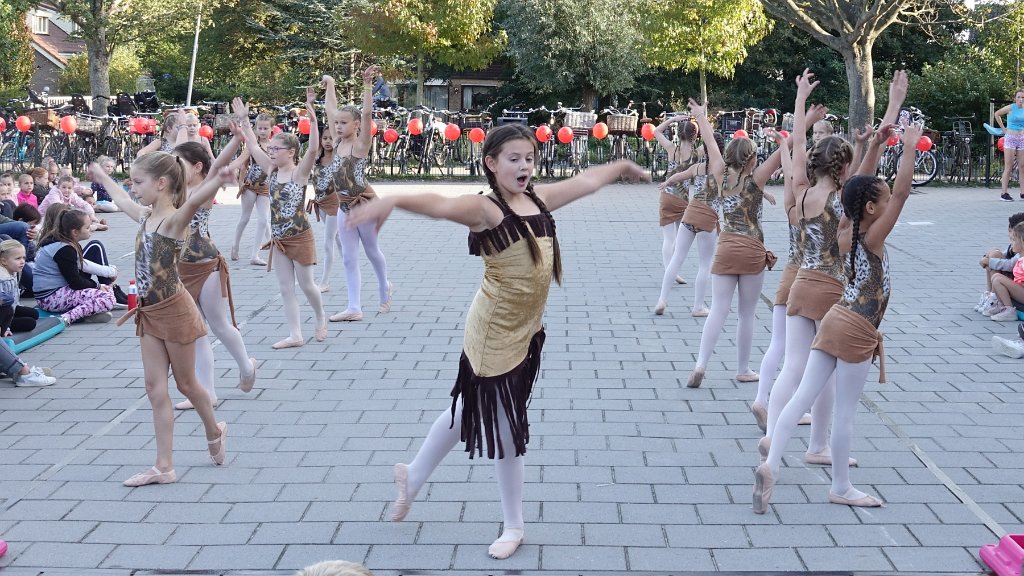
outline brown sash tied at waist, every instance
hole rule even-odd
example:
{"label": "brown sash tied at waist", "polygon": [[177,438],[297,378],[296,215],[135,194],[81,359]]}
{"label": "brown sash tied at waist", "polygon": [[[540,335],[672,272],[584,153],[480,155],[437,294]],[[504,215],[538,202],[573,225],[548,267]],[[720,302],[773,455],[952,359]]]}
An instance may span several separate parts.
{"label": "brown sash tied at waist", "polygon": [[136,335],[141,337],[147,334],[163,340],[178,344],[189,344],[207,334],[206,327],[195,303],[183,287],[174,295],[155,304],[148,305],[143,302],[117,320],[116,324],[120,326],[134,316],[136,325]]}
{"label": "brown sash tied at waist", "polygon": [[202,288],[210,274],[219,271],[222,297],[227,297],[232,323],[237,328],[233,298],[230,281],[229,267],[221,254],[215,259],[199,262],[178,262],[178,268],[179,276],[186,289],[199,306],[199,299]]}
{"label": "brown sash tied at waist", "polygon": [[841,360],[851,363],[858,363],[879,358],[879,383],[886,383],[883,335],[869,321],[846,306],[835,304],[828,312],[823,319],[816,337],[812,344],[812,349],[824,351]]}
{"label": "brown sash tied at waist", "polygon": [[340,205],[344,206],[343,210],[347,212],[352,208],[358,205],[376,198],[376,195],[368,185],[361,193],[355,196],[350,196],[342,194],[336,194],[339,199]]}
{"label": "brown sash tied at waist", "polygon": [[341,201],[338,193],[330,192],[319,200],[315,199],[311,199],[308,203],[306,209],[307,213],[314,213],[318,222],[321,220],[321,211],[328,216],[336,216],[340,206]]}
{"label": "brown sash tied at waist", "polygon": [[835,303],[841,299],[845,286],[841,281],[825,273],[815,270],[801,268],[797,274],[790,291],[790,295],[787,304],[787,315],[791,316],[798,315],[817,321],[822,320]]}
{"label": "brown sash tied at waist", "polygon": [[785,267],[777,289],[775,298],[774,305],[780,305],[787,306],[791,288],[799,270],[799,266],[792,263],[788,263]]}
{"label": "brown sash tied at waist", "polygon": [[243,192],[247,190],[253,192],[259,196],[269,196],[269,186],[265,181],[261,184],[254,183],[246,180],[239,188],[236,198],[240,198]]}
{"label": "brown sash tied at waist", "polygon": [[767,251],[762,242],[750,236],[731,232],[723,232],[719,238],[711,273],[719,275],[751,275],[761,273],[765,268],[772,269],[778,259],[771,251]]}
{"label": "brown sash tied at waist", "polygon": [[691,199],[686,208],[682,218],[682,222],[688,224],[701,231],[708,232],[717,230],[719,222],[717,212],[706,203],[702,201]]}
{"label": "brown sash tied at waist", "polygon": [[273,238],[260,249],[271,251],[268,260],[267,271],[272,270],[272,261],[274,252],[273,248],[277,248],[280,252],[293,261],[302,265],[313,265],[317,263],[315,241],[312,229],[307,229],[300,233],[279,238]]}
{"label": "brown sash tied at waist", "polygon": [[661,192],[659,200],[659,225],[662,226],[681,222],[684,214],[688,205],[687,200],[675,195],[664,192]]}

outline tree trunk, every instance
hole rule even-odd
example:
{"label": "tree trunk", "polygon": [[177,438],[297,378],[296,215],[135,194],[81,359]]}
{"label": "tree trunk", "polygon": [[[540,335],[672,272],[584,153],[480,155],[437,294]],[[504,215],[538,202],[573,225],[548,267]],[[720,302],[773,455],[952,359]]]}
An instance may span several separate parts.
{"label": "tree trunk", "polygon": [[582,111],[587,111],[587,112],[596,110],[599,96],[596,90],[593,87],[587,86],[583,88],[582,97]]}
{"label": "tree trunk", "polygon": [[424,105],[424,56],[422,52],[417,52],[416,59],[416,68],[417,72],[416,83],[416,105]]}
{"label": "tree trunk", "polygon": [[700,98],[700,104],[708,104],[708,96],[706,78],[706,73],[703,69],[699,69],[699,74]]}
{"label": "tree trunk", "polygon": [[90,93],[94,97],[92,101],[92,111],[94,115],[103,116],[107,115],[107,106],[110,101],[110,84],[109,73],[111,57],[111,53],[108,49],[105,30],[99,30],[95,37],[87,40],[87,48],[89,72]]}
{"label": "tree trunk", "polygon": [[874,110],[875,100],[873,80],[873,62],[871,52],[873,44],[873,38],[852,46],[841,51],[847,73],[849,88],[849,126],[851,130],[874,124]]}

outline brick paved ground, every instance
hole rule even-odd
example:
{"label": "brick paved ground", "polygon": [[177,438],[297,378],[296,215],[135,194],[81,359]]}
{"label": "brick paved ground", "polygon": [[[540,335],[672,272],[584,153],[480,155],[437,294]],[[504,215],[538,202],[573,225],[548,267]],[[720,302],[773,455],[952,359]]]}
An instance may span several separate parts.
{"label": "brick paved ground", "polygon": [[[364,322],[332,326],[329,341],[277,352],[268,347],[285,333],[275,280],[246,262],[232,264],[235,298],[245,340],[260,363],[258,388],[248,396],[232,388],[238,374],[219,346],[220,416],[231,424],[228,466],[211,466],[195,413],[178,414],[175,485],[127,489],[120,480],[153,464],[154,445],[137,341],[129,327],[78,325],[24,355],[31,362],[52,366],[61,380],[51,388],[28,389],[0,383],[0,534],[12,547],[0,563],[4,574],[121,574],[154,569],[283,573],[329,557],[364,562],[378,574],[499,571],[739,571],[982,572],[977,547],[998,540],[992,530],[1024,533],[1024,426],[1018,412],[1024,395],[1019,362],[991,355],[990,336],[1013,333],[1015,325],[992,322],[970,311],[982,285],[977,261],[985,247],[1006,245],[1005,216],[1024,203],[1000,204],[991,190],[933,189],[913,196],[889,243],[895,290],[885,322],[889,384],[868,383],[858,418],[853,481],[889,502],[884,509],[860,510],[826,504],[829,470],[802,463],[804,427],[791,445],[769,515],[753,515],[749,502],[758,431],[748,410],[755,385],[734,383],[733,320],[727,326],[702,388],[690,391],[683,384],[695,358],[702,322],[687,314],[693,286],[676,287],[666,316],[652,316],[661,267],[656,193],[651,187],[614,186],[557,214],[566,285],[553,289],[546,315],[548,337],[542,377],[531,404],[532,436],[526,470],[527,544],[508,562],[489,560],[485,547],[500,532],[500,512],[491,464],[452,453],[435,474],[404,524],[387,523],[393,462],[409,460],[439,411],[446,409],[460,351],[463,316],[480,278],[481,263],[467,254],[465,229],[404,214],[394,216],[380,237],[398,290],[391,315],[368,314]],[[122,215],[113,215],[114,231],[100,235],[127,278],[134,229]],[[781,207],[765,207],[768,247],[784,255],[786,236]],[[226,249],[239,209],[227,204],[214,210],[215,239]],[[378,185],[386,193],[432,189],[446,193],[477,191],[478,184]],[[339,261],[326,302],[329,314],[344,309],[344,277]],[[770,310],[759,307],[754,363],[769,342]],[[363,258],[364,308],[377,310],[373,273]],[[772,294],[780,273],[770,272],[763,293]],[[682,272],[693,279],[695,255]]]}

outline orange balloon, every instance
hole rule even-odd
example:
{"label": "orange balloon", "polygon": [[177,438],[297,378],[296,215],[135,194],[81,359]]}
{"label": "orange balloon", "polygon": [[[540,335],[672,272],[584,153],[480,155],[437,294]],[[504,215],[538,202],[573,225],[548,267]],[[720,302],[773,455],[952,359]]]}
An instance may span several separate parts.
{"label": "orange balloon", "polygon": [[999,151],[1004,151],[1005,145],[1005,137],[1001,137],[996,141],[996,146]]}
{"label": "orange balloon", "polygon": [[609,129],[606,123],[602,122],[598,122],[593,126],[592,132],[595,138],[601,140],[607,137],[609,132]]}
{"label": "orange balloon", "polygon": [[734,138],[748,138],[748,133],[744,130],[743,129],[739,129],[734,132],[733,135]]}
{"label": "orange balloon", "polygon": [[549,141],[552,134],[552,130],[547,124],[543,124],[539,125],[535,131],[535,136],[538,141],[543,143]]}
{"label": "orange balloon", "polygon": [[77,129],[77,119],[73,116],[65,116],[60,119],[60,125],[61,131],[66,134],[70,134],[74,133]]}
{"label": "orange balloon", "polygon": [[916,146],[917,150],[924,152],[931,150],[933,143],[929,136],[925,135],[921,137]]}
{"label": "orange balloon", "polygon": [[383,136],[385,141],[389,143],[394,143],[398,141],[399,135],[397,131],[393,129],[386,129]]}
{"label": "orange balloon", "polygon": [[214,134],[213,130],[210,126],[202,125],[199,130],[199,135],[204,138],[208,140],[212,140]]}
{"label": "orange balloon", "polygon": [[478,144],[483,142],[485,138],[485,131],[481,128],[478,127],[471,130],[469,136],[471,141]]}
{"label": "orange balloon", "polygon": [[300,134],[307,135],[311,132],[311,124],[309,118],[304,117],[299,119],[297,126],[298,131]]}
{"label": "orange balloon", "polygon": [[276,135],[282,132],[282,128],[278,125],[274,125],[271,129],[271,133],[272,135]]}
{"label": "orange balloon", "polygon": [[15,125],[17,129],[22,132],[25,132],[30,130],[32,126],[31,120],[26,116],[19,116],[16,120]]}
{"label": "orange balloon", "polygon": [[409,132],[413,135],[419,135],[422,133],[424,126],[422,120],[418,118],[413,118],[408,122],[408,126]]}
{"label": "orange balloon", "polygon": [[377,123],[373,120],[371,120],[371,136],[376,136],[378,132],[378,127]]}
{"label": "orange balloon", "polygon": [[558,141],[564,144],[569,144],[573,139],[573,132],[572,128],[568,127],[563,127],[558,130],[557,135]]}
{"label": "orange balloon", "polygon": [[444,133],[445,138],[450,141],[454,141],[459,139],[461,135],[461,128],[457,124],[451,123],[445,126]]}
{"label": "orange balloon", "polygon": [[641,135],[644,140],[651,140],[655,138],[654,129],[654,124],[646,123],[641,126]]}

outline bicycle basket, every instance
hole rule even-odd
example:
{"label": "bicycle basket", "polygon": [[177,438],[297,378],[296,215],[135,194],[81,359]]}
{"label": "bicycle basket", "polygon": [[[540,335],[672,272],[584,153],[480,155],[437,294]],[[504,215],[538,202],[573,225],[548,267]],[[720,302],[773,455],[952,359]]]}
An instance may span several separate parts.
{"label": "bicycle basket", "polygon": [[86,136],[94,136],[101,131],[103,123],[101,120],[80,115],[76,115],[77,126],[76,133]]}
{"label": "bicycle basket", "polygon": [[635,133],[637,129],[638,117],[633,115],[611,114],[607,118],[607,123],[610,133]]}
{"label": "bicycle basket", "polygon": [[217,115],[214,119],[213,127],[216,134],[226,134],[230,132],[230,123],[232,120],[232,115],[226,113]]}
{"label": "bicycle basket", "polygon": [[60,118],[54,110],[45,109],[43,110],[34,110],[28,111],[24,114],[40,129],[57,130],[60,128]]}
{"label": "bicycle basket", "polygon": [[484,119],[482,115],[463,115],[461,123],[461,127],[463,130],[475,128],[484,128]]}
{"label": "bicycle basket", "polygon": [[570,112],[566,112],[562,124],[571,128],[588,129],[593,127],[597,121],[597,116],[595,113],[572,111]]}

